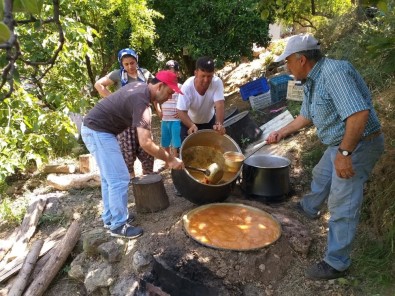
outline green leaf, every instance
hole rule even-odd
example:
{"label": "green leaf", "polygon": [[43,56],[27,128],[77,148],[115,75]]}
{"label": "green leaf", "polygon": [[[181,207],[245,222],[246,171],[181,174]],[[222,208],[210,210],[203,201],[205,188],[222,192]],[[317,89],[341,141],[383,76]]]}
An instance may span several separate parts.
{"label": "green leaf", "polygon": [[21,0],[13,0],[13,12],[24,12],[26,11],[23,4],[22,4]]}
{"label": "green leaf", "polygon": [[21,0],[22,3],[27,12],[34,14],[40,14],[43,4],[43,0]]}
{"label": "green leaf", "polygon": [[0,43],[4,43],[8,41],[11,36],[11,32],[8,27],[4,22],[0,22]]}
{"label": "green leaf", "polygon": [[263,20],[267,20],[269,16],[269,11],[266,9],[265,9],[261,11],[261,17]]}
{"label": "green leaf", "polygon": [[384,0],[380,1],[377,4],[377,8],[383,12],[387,12],[388,10],[387,1],[382,1]]}

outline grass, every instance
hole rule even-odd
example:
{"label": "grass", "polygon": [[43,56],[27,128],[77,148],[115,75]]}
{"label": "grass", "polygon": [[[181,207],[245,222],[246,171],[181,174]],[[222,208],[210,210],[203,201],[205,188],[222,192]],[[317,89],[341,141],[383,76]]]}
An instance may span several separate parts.
{"label": "grass", "polygon": [[39,221],[39,225],[41,226],[46,225],[56,224],[59,225],[66,221],[66,219],[64,215],[60,214],[43,214],[40,219]]}
{"label": "grass", "polygon": [[0,206],[0,216],[2,223],[5,223],[13,225],[19,225],[23,219],[27,209],[28,203],[27,199],[20,198],[14,201],[13,201],[9,198],[4,198],[1,203]]}
{"label": "grass", "polygon": [[356,251],[355,257],[353,255],[353,264],[352,268],[357,271],[358,276],[365,287],[366,291],[370,295],[395,295],[393,294],[386,294],[391,290],[393,291],[395,279],[395,272],[394,267],[395,253],[388,250],[393,250],[393,233],[389,237],[380,240],[374,239],[366,235],[364,235],[357,240],[357,244],[359,247]]}

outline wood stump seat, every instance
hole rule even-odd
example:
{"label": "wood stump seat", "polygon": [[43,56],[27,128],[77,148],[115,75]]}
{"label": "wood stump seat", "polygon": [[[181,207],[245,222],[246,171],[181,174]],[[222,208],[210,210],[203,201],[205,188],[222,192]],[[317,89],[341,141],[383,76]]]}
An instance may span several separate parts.
{"label": "wood stump seat", "polygon": [[161,175],[157,174],[150,174],[132,178],[132,183],[133,193],[135,198],[136,212],[141,213],[150,213],[155,212],[166,209],[169,205],[169,199],[164,186],[163,180]]}

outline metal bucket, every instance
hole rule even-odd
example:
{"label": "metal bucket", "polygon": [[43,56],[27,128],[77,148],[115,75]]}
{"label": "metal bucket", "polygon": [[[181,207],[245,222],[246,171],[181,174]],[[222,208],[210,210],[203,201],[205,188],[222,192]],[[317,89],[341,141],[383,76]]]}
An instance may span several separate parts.
{"label": "metal bucket", "polygon": [[244,192],[250,195],[258,197],[282,197],[288,194],[290,190],[289,167],[291,163],[289,159],[280,156],[268,155],[252,155],[244,161],[242,173],[242,181],[241,186]]}
{"label": "metal bucket", "polygon": [[[188,136],[184,141],[180,149],[180,157],[186,165],[197,167],[206,167],[212,163],[217,163],[224,168],[225,164],[223,153],[229,151],[241,152],[241,149],[233,139],[226,135],[221,135],[212,130],[201,130]],[[225,171],[222,180],[216,184],[205,184],[203,174],[199,172],[189,171],[188,169],[180,170],[172,170],[171,174],[174,185],[184,198],[196,204],[204,204],[223,201],[229,196],[237,178],[241,173],[241,168],[236,172],[229,172]]]}

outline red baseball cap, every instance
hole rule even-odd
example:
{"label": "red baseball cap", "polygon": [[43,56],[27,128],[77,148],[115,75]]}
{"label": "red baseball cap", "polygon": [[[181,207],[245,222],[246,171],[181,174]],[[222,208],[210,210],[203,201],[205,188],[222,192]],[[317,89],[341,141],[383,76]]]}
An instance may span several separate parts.
{"label": "red baseball cap", "polygon": [[156,75],[155,78],[164,83],[176,92],[183,95],[183,94],[179,88],[178,86],[178,82],[177,75],[171,71],[167,70],[161,70],[163,71],[159,71]]}

